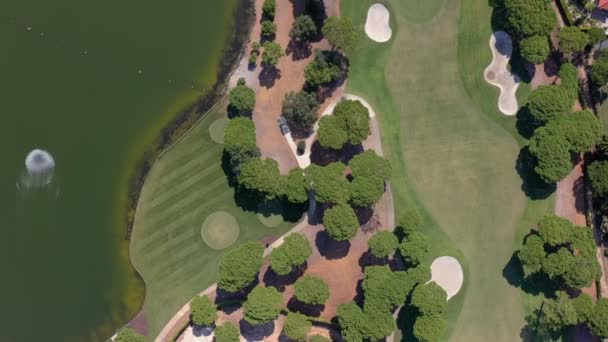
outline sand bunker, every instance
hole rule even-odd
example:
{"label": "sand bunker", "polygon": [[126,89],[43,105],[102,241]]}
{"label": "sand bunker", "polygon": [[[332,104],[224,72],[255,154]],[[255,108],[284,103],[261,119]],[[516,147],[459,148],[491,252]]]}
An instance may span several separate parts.
{"label": "sand bunker", "polygon": [[453,257],[447,256],[443,256],[434,260],[431,266],[431,270],[432,276],[431,281],[433,281],[446,291],[448,300],[459,292],[463,283],[463,270],[458,260]]}
{"label": "sand bunker", "polygon": [[386,42],[390,39],[392,35],[392,31],[390,27],[389,22],[390,14],[387,8],[383,4],[376,3],[369,8],[365,25],[365,31],[368,37],[374,41],[379,42]]}
{"label": "sand bunker", "polygon": [[484,77],[487,82],[500,88],[500,94],[498,102],[498,107],[501,112],[507,115],[515,115],[519,108],[516,93],[520,80],[518,76],[511,73],[508,68],[508,64],[512,54],[512,41],[510,36],[504,31],[495,31],[490,38],[490,47],[492,51],[493,57],[491,64],[484,70]]}

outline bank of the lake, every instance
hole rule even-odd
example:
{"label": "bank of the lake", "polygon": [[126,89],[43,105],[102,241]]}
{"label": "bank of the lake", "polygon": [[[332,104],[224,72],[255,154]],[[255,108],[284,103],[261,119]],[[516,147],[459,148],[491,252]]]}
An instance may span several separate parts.
{"label": "bank of the lake", "polygon": [[[87,3],[74,0],[43,1],[39,0],[1,2],[0,42],[5,43],[0,65],[3,80],[0,84],[2,125],[13,129],[8,130],[9,152],[2,170],[17,185],[16,195],[4,194],[0,198],[2,207],[15,208],[15,219],[0,227],[0,266],[3,271],[3,281],[0,287],[1,341],[103,341],[138,311],[144,297],[143,286],[129,263],[128,243],[124,240],[128,182],[145,151],[152,151],[153,142],[167,142],[169,129],[158,139],[164,127],[174,128],[187,117],[184,111],[194,102],[201,111],[213,97],[216,86],[227,69],[226,46],[235,41],[235,12],[245,0],[210,1],[202,0],[187,0],[177,3],[154,1]],[[53,183],[43,189],[28,189],[18,182],[24,171],[24,156],[33,148],[42,148],[51,152],[56,164]]]}

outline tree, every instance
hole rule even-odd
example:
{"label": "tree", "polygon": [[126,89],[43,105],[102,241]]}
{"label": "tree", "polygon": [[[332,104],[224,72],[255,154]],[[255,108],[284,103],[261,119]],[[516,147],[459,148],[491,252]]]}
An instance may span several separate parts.
{"label": "tree", "polygon": [[252,325],[256,326],[265,324],[275,319],[279,316],[282,304],[283,298],[280,292],[273,287],[265,287],[258,285],[252,290],[243,306],[244,312],[244,319]]}
{"label": "tree", "polygon": [[264,1],[262,9],[263,13],[267,18],[274,19],[275,13],[276,3],[275,5],[275,0],[264,0]]}
{"label": "tree", "polygon": [[329,297],[330,294],[328,285],[320,278],[312,276],[306,275],[305,276],[297,280],[294,286],[295,290],[295,296],[297,300],[303,303],[314,305],[321,305],[325,303]]}
{"label": "tree", "polygon": [[136,332],[131,328],[127,327],[120,330],[114,340],[116,342],[144,342],[145,338],[141,335]]}
{"label": "tree", "polygon": [[303,91],[297,92],[299,93],[291,92],[287,93],[282,104],[282,112],[286,119],[290,121],[290,123],[304,129],[309,129],[316,120],[317,118],[317,112],[319,108],[319,104],[314,94],[311,94]]}
{"label": "tree", "polygon": [[305,69],[305,77],[307,85],[313,88],[336,81],[343,76],[344,72],[343,58],[337,53],[333,51],[327,51],[315,50],[315,59],[308,64]]}
{"label": "tree", "polygon": [[543,64],[548,57],[550,53],[550,47],[549,42],[547,36],[543,35],[535,35],[524,39],[520,42],[520,46],[521,54],[525,59],[534,64]]}
{"label": "tree", "polygon": [[406,235],[415,230],[419,229],[422,224],[422,218],[419,213],[416,209],[408,209],[400,218],[398,224],[398,228]]}
{"label": "tree", "polygon": [[601,338],[608,338],[608,324],[605,323],[608,322],[608,299],[602,298],[598,300],[595,306],[592,314],[589,320],[588,325],[592,333],[597,336]]}
{"label": "tree", "polygon": [[240,331],[238,327],[232,322],[228,321],[221,326],[217,327],[214,332],[215,342],[240,342]]}
{"label": "tree", "polygon": [[210,300],[208,296],[196,296],[190,304],[191,310],[191,314],[190,316],[192,321],[195,325],[199,326],[206,325],[204,326],[212,325],[218,317],[217,310],[217,306]]}
{"label": "tree", "polygon": [[[601,276],[601,271],[600,266],[594,257],[587,257],[577,256],[572,258],[573,260],[570,267],[562,276],[564,284],[569,288],[578,289],[591,286],[594,281]],[[577,228],[581,230],[585,228]]]}
{"label": "tree", "polygon": [[434,282],[429,283],[424,285],[420,285],[415,288],[412,294],[411,304],[418,309],[419,312],[424,315],[441,315],[447,306],[447,295],[444,289],[443,289]]}
{"label": "tree", "polygon": [[376,177],[356,177],[351,183],[351,195],[350,200],[353,205],[357,207],[372,207],[382,196],[385,189],[383,180]]}
{"label": "tree", "polygon": [[293,233],[284,238],[284,243],[272,251],[270,255],[270,265],[274,272],[282,276],[287,275],[292,272],[294,268],[303,265],[312,253],[312,249],[308,240],[301,234],[297,233]]}
{"label": "tree", "polygon": [[302,314],[293,312],[289,312],[285,321],[283,329],[283,334],[287,337],[292,341],[300,341],[302,342],[306,341],[306,337],[312,326],[311,322],[308,319],[308,317]]}
{"label": "tree", "polygon": [[348,18],[344,17],[330,17],[325,20],[322,30],[322,33],[331,45],[333,49],[337,49],[344,52],[353,50],[357,40],[357,34],[354,26]]}
{"label": "tree", "polygon": [[577,323],[586,323],[590,318],[593,314],[594,306],[594,301],[589,295],[582,293],[577,297],[572,300],[572,304],[575,310],[577,317]]}
{"label": "tree", "polygon": [[556,246],[564,245],[572,240],[572,225],[570,221],[564,218],[554,215],[547,215],[542,218],[538,225],[538,231],[540,236],[547,245]]}
{"label": "tree", "polygon": [[590,46],[594,46],[603,40],[606,39],[606,36],[603,29],[595,26],[590,28],[587,32],[587,34],[589,38],[589,44]]}
{"label": "tree", "polygon": [[284,56],[284,52],[282,48],[279,44],[274,42],[266,41],[263,46],[262,61],[265,65],[276,66],[280,58]]}
{"label": "tree", "polygon": [[370,118],[368,109],[358,100],[341,100],[336,106],[333,111],[333,115],[343,120],[344,124],[344,129],[348,135],[349,143],[353,145],[361,144],[371,133],[370,124]]}
{"label": "tree", "polygon": [[355,156],[349,163],[353,178],[362,177],[378,177],[383,180],[387,180],[391,177],[392,169],[390,162],[377,154],[374,150],[366,150],[366,151]]}
{"label": "tree", "polygon": [[394,272],[387,266],[367,266],[365,269],[365,275],[361,285],[364,291],[364,310],[369,313],[385,312],[389,312],[396,306],[403,305],[408,294],[415,285],[414,280],[410,278],[408,273],[402,271]]}
{"label": "tree", "polygon": [[542,312],[539,316],[540,324],[553,333],[560,334],[566,328],[577,324],[578,318],[574,307],[572,301],[565,292],[557,292],[557,298],[552,300],[545,300]]}
{"label": "tree", "polygon": [[228,292],[236,292],[251,284],[256,278],[262,265],[263,259],[263,251],[264,249],[260,243],[251,241],[244,243],[223,255],[219,262],[218,283],[218,287]]}
{"label": "tree", "polygon": [[343,339],[347,342],[359,342],[363,341],[363,336],[360,330],[360,327],[366,324],[366,317],[360,307],[353,302],[346,304],[342,304],[338,306],[338,321]]}
{"label": "tree", "polygon": [[311,16],[307,15],[299,15],[295,20],[289,33],[289,37],[296,41],[303,43],[304,42],[308,42],[315,36],[317,32],[317,28]]}
{"label": "tree", "polygon": [[578,97],[578,91],[579,87],[578,80],[578,70],[573,64],[569,63],[564,63],[560,68],[559,75],[561,82],[560,86],[566,91],[568,95],[574,102]]}
{"label": "tree", "polygon": [[570,144],[570,151],[578,153],[584,152],[590,149],[601,140],[603,133],[603,127],[596,115],[587,110],[583,110],[565,116],[557,123],[563,126],[562,127],[565,137]]}
{"label": "tree", "polygon": [[255,92],[250,88],[245,85],[244,81],[241,77],[237,86],[230,90],[229,95],[229,110],[238,114],[241,115],[249,113],[254,109],[255,103]]}
{"label": "tree", "polygon": [[392,334],[396,328],[396,322],[390,311],[370,312],[364,309],[365,324],[360,327],[361,332],[366,341],[379,341]]}
{"label": "tree", "polygon": [[605,57],[596,59],[591,66],[591,75],[590,77],[595,86],[600,87],[605,86],[608,81],[608,57]]}
{"label": "tree", "polygon": [[548,2],[544,0],[505,0],[504,5],[508,13],[507,21],[510,28],[516,37],[523,38],[538,35],[548,36],[556,24],[556,18]]}
{"label": "tree", "polygon": [[559,276],[563,275],[568,272],[574,263],[575,259],[568,249],[562,247],[555,253],[549,253],[542,263],[543,271],[548,274],[551,278],[555,278]]}
{"label": "tree", "polygon": [[344,124],[342,119],[332,115],[328,116],[323,116],[319,122],[319,128],[317,132],[317,138],[320,144],[323,148],[339,150],[348,142],[348,135],[343,128]]}
{"label": "tree", "polygon": [[238,118],[231,119],[225,129],[224,142],[224,149],[230,157],[230,160],[233,167],[240,164],[249,159],[259,156],[259,151],[256,144],[255,126],[251,119],[244,117],[236,117]]}
{"label": "tree", "polygon": [[369,239],[368,244],[371,254],[378,258],[385,258],[391,255],[396,249],[398,245],[398,239],[392,232],[388,231],[378,231]]}
{"label": "tree", "polygon": [[530,113],[538,122],[545,123],[557,119],[561,117],[571,110],[574,100],[570,98],[566,92],[562,87],[555,85],[550,85],[546,86],[541,86],[534,90],[530,96],[527,106]]}
{"label": "tree", "polygon": [[560,42],[559,43],[560,48],[564,53],[568,54],[572,54],[578,52],[582,50],[587,46],[589,42],[589,38],[587,34],[581,30],[576,26],[566,26],[560,30],[559,35]]}
{"label": "tree", "polygon": [[308,202],[308,193],[306,179],[304,174],[304,170],[299,168],[295,168],[290,170],[285,183],[285,196],[289,202],[298,204]]}
{"label": "tree", "polygon": [[572,164],[570,156],[570,144],[565,138],[562,129],[559,125],[548,125],[548,126],[537,128],[532,138],[529,146],[529,150],[536,159],[537,163],[534,169],[541,179],[547,183],[553,183],[562,179],[568,175],[572,168]]}
{"label": "tree", "polygon": [[417,340],[421,342],[433,342],[440,341],[442,336],[445,329],[445,322],[440,315],[422,315],[417,318],[414,324],[413,333]]}
{"label": "tree", "polygon": [[[277,26],[276,25],[273,21],[269,20],[266,20],[261,23],[261,35],[265,37],[270,37],[274,36],[277,30]],[[275,63],[271,63],[272,65],[277,64]]]}
{"label": "tree", "polygon": [[279,165],[276,160],[269,158],[264,159],[258,158],[253,158],[242,164],[238,178],[238,183],[246,189],[253,191],[257,191],[265,195],[266,199],[271,200],[282,195],[285,187],[284,180],[280,175]]}
{"label": "tree", "polygon": [[325,211],[323,218],[323,223],[329,235],[334,239],[338,241],[343,241],[351,239],[355,236],[359,228],[359,223],[356,215],[353,209],[349,206],[342,204],[338,204],[333,207]]}
{"label": "tree", "polygon": [[350,184],[344,175],[345,164],[338,162],[334,162],[324,167],[320,167],[313,164],[307,168],[307,173],[309,173],[311,179],[309,183],[314,191],[316,200],[321,203],[326,204],[333,204],[346,203],[350,198]]}
{"label": "tree", "polygon": [[408,234],[401,243],[398,247],[400,255],[407,264],[414,266],[419,264],[424,258],[428,252],[428,243],[424,235],[419,232],[413,231]]}
{"label": "tree", "polygon": [[522,264],[523,270],[526,277],[541,270],[542,268],[542,262],[545,258],[547,253],[545,251],[544,246],[544,242],[540,236],[536,235],[530,235],[526,240],[524,245],[517,253],[519,259]]}
{"label": "tree", "polygon": [[593,195],[597,198],[608,198],[608,161],[604,160],[605,161],[595,161],[588,165],[586,173],[591,185],[593,191]]}

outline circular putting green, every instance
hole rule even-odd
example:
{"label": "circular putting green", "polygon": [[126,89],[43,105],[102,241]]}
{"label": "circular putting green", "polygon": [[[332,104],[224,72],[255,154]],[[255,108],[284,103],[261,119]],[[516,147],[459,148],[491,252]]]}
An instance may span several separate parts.
{"label": "circular putting green", "polygon": [[209,132],[211,139],[215,142],[219,144],[223,144],[224,142],[224,131],[230,119],[226,118],[221,118],[216,120],[211,124],[209,128]]}
{"label": "circular putting green", "polygon": [[257,216],[260,221],[264,226],[269,227],[275,227],[279,225],[284,221],[282,216],[283,212],[283,208],[281,203],[276,200],[271,201],[267,201],[261,202],[258,206],[258,212]]}
{"label": "circular putting green", "polygon": [[237,220],[229,213],[222,211],[211,213],[204,221],[201,228],[201,235],[204,242],[213,249],[218,250],[224,249],[232,245],[238,238],[240,230]]}

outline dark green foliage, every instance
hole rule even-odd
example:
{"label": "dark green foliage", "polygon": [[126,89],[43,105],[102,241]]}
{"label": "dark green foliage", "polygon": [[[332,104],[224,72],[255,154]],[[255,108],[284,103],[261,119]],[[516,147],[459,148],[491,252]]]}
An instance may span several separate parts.
{"label": "dark green foliage", "polygon": [[[601,273],[600,266],[594,258],[584,257],[574,257],[570,268],[562,276],[564,283],[567,287],[577,289],[591,286],[596,279],[600,277]],[[581,230],[585,228],[577,228]]]}
{"label": "dark green foliage", "polygon": [[304,140],[299,140],[297,144],[297,151],[299,155],[302,155],[305,151],[306,145],[306,141]]}
{"label": "dark green foliage", "polygon": [[392,232],[388,231],[380,231],[376,233],[369,239],[368,244],[371,254],[378,258],[385,258],[391,255],[396,249],[398,245],[398,239]]}
{"label": "dark green foliage", "polygon": [[310,179],[308,184],[312,184],[312,188],[315,193],[315,197],[318,202],[325,204],[347,203],[350,198],[350,184],[344,175],[345,165],[340,162],[335,162],[323,167],[318,166],[313,164],[306,169],[307,175]]}
{"label": "dark green foliage", "polygon": [[406,271],[407,275],[410,280],[414,285],[418,284],[422,284],[427,282],[431,280],[431,276],[430,265],[420,264],[417,267],[410,268]]}
{"label": "dark green foliage", "polygon": [[383,194],[385,189],[383,180],[376,177],[356,177],[351,183],[351,196],[350,200],[352,204],[357,207],[372,207],[380,199]]}
{"label": "dark green foliage", "polygon": [[217,310],[217,306],[210,300],[208,296],[198,296],[194,298],[190,304],[191,310],[191,314],[190,316],[193,323],[198,326],[204,325],[208,326],[213,324],[218,317]]}
{"label": "dark green foliage", "polygon": [[548,37],[544,35],[535,35],[524,39],[520,42],[520,46],[521,54],[525,59],[534,64],[542,64],[548,58],[550,51],[550,47]]}
{"label": "dark green foliage", "polygon": [[563,52],[567,54],[571,54],[582,50],[588,45],[589,41],[588,35],[579,28],[575,26],[567,26],[560,30],[559,35],[560,42],[559,43],[560,48]]}
{"label": "dark green foliage", "polygon": [[270,20],[266,20],[261,23],[261,35],[265,37],[270,37],[276,34],[277,28],[276,24],[272,21]]}
{"label": "dark green foliage", "polygon": [[544,272],[548,274],[552,278],[554,278],[563,275],[571,269],[575,261],[575,257],[565,248],[562,247],[555,253],[548,254],[547,257],[543,260],[542,265]]}
{"label": "dark green foliage", "polygon": [[590,28],[587,32],[587,34],[589,38],[589,44],[590,46],[594,46],[603,40],[606,39],[606,36],[603,29],[595,26]]}
{"label": "dark green foliage", "polygon": [[261,244],[256,242],[246,242],[223,255],[219,263],[218,282],[218,287],[228,292],[236,292],[251,284],[257,276],[262,265],[263,248]]}
{"label": "dark green foliage", "polygon": [[145,340],[144,336],[141,335],[136,332],[131,328],[126,327],[120,330],[114,340],[116,342],[144,342]]}
{"label": "dark green foliage", "polygon": [[557,299],[546,300],[541,314],[539,316],[539,320],[541,325],[548,330],[554,333],[560,334],[565,328],[570,327],[578,323],[577,313],[572,301],[565,292],[559,292],[557,295]]}
{"label": "dark green foliage", "polygon": [[523,38],[536,35],[541,35],[548,36],[556,24],[556,18],[554,13],[550,6],[549,2],[545,0],[505,0],[504,5],[508,12],[508,22],[509,26],[517,38],[518,37]]}
{"label": "dark green foliage", "polygon": [[412,231],[419,229],[422,223],[422,218],[419,213],[416,209],[407,209],[403,215],[399,218],[398,228],[406,234]]}
{"label": "dark green foliage", "polygon": [[356,234],[359,228],[359,223],[356,215],[354,211],[350,206],[342,204],[338,204],[333,207],[325,211],[323,218],[323,223],[329,235],[334,239],[338,241],[342,241],[352,239]]}
{"label": "dark green foliage", "polygon": [[543,239],[537,235],[530,235],[523,246],[518,252],[518,257],[522,264],[524,275],[528,276],[541,270],[542,268],[542,263],[546,256]]}
{"label": "dark green foliage", "polygon": [[365,339],[371,341],[377,341],[382,340],[386,337],[390,335],[395,331],[396,327],[396,322],[390,311],[374,312],[369,312],[366,310],[364,310],[365,324],[360,327],[361,332]]}
{"label": "dark green foliage", "polygon": [[338,306],[338,320],[341,330],[342,336],[345,342],[359,342],[363,341],[363,336],[359,328],[366,324],[366,316],[358,305],[354,303],[342,304]]}
{"label": "dark green foliage", "polygon": [[593,83],[598,87],[605,86],[608,81],[608,57],[605,57],[596,59],[591,66],[591,75],[590,77]]}
{"label": "dark green foliage", "polygon": [[571,110],[574,100],[568,96],[567,92],[562,87],[555,85],[547,85],[539,87],[531,93],[527,106],[530,113],[536,120],[542,123],[546,123],[553,120],[558,119]]}
{"label": "dark green foliage", "polygon": [[365,268],[365,276],[362,285],[364,292],[364,308],[366,312],[388,312],[396,306],[403,305],[407,296],[415,284],[406,272],[393,272],[386,266],[369,266]]}
{"label": "dark green foliage", "polygon": [[243,306],[244,312],[244,319],[253,326],[262,325],[275,319],[279,316],[283,299],[281,293],[277,291],[274,287],[269,287],[257,286],[252,290]]}
{"label": "dark green foliage", "polygon": [[600,198],[608,198],[608,161],[593,161],[587,168],[586,173],[591,185],[592,190],[595,197]]}
{"label": "dark green foliage", "polygon": [[589,319],[588,325],[592,333],[597,336],[601,338],[608,338],[608,299],[604,298],[600,298],[597,302],[591,315]]}
{"label": "dark green foliage", "polygon": [[578,91],[579,87],[578,78],[578,70],[573,64],[569,63],[564,63],[560,68],[559,72],[559,76],[561,80],[561,86],[567,93],[569,97],[575,101],[578,97]]}
{"label": "dark green foliage", "polygon": [[331,340],[330,339],[320,335],[314,335],[309,338],[309,342],[331,342]]}
{"label": "dark green foliage", "polygon": [[409,264],[414,266],[419,264],[426,256],[428,252],[428,243],[425,236],[421,233],[416,231],[412,231],[408,233],[399,246],[399,252],[405,263]]}
{"label": "dark green foliage", "polygon": [[258,158],[253,158],[242,164],[238,178],[239,184],[248,190],[257,191],[265,195],[266,199],[271,200],[282,195],[285,187],[284,183],[285,179],[280,176],[280,172],[278,164],[274,159],[268,158],[264,159]]}
{"label": "dark green foliage", "polygon": [[343,120],[343,127],[348,136],[349,144],[356,145],[362,143],[371,134],[370,123],[370,118],[368,109],[359,101],[355,100],[341,100],[336,106],[333,111],[333,115]]}
{"label": "dark green foliage", "polygon": [[384,180],[388,180],[391,176],[392,172],[392,168],[390,162],[377,154],[374,150],[366,150],[366,151],[355,156],[349,163],[353,177],[378,177]]}
{"label": "dark green foliage", "polygon": [[333,149],[337,150],[342,148],[348,141],[348,135],[343,128],[343,120],[335,116],[331,115],[322,117],[319,123],[319,128],[317,132],[317,138],[320,145],[324,148],[329,149]]}
{"label": "dark green foliage", "polygon": [[418,309],[419,312],[423,315],[441,315],[447,306],[447,293],[440,286],[433,282],[424,285],[420,285],[415,288],[412,294],[411,304]]}
{"label": "dark green foliage", "polygon": [[417,340],[421,342],[435,342],[440,341],[445,329],[445,322],[440,315],[422,315],[417,318],[413,328],[413,333]]}
{"label": "dark green foliage", "polygon": [[267,18],[274,19],[276,6],[275,1],[276,0],[265,0],[262,8],[263,13]]}
{"label": "dark green foliage", "polygon": [[531,139],[529,149],[532,155],[536,158],[537,164],[534,170],[546,183],[553,183],[559,181],[569,174],[572,168],[572,164],[570,156],[570,143],[565,139],[563,131],[559,124],[554,124],[538,128]]}
{"label": "dark green foliage", "polygon": [[324,23],[322,30],[324,36],[332,46],[332,48],[340,50],[344,52],[352,51],[354,48],[358,37],[355,27],[349,19],[345,17],[328,17]]}
{"label": "dark green foliage", "polygon": [[324,85],[335,81],[343,76],[345,65],[344,67],[342,58],[337,52],[327,51],[315,50],[315,59],[309,63],[305,69],[305,74],[306,84],[311,87],[315,88],[321,85]]}
{"label": "dark green foliage", "polygon": [[294,203],[305,203],[308,199],[308,192],[307,187],[306,178],[304,174],[304,170],[299,168],[295,168],[290,170],[285,183],[285,187],[284,194],[289,202]]}
{"label": "dark green foliage", "polygon": [[289,37],[297,41],[302,42],[307,42],[311,40],[315,36],[317,32],[317,28],[313,19],[308,15],[299,15],[295,20],[289,33]]}
{"label": "dark green foliage", "polygon": [[595,304],[592,298],[586,294],[581,294],[572,300],[572,304],[574,308],[577,315],[577,319],[578,323],[584,323],[588,321],[593,313],[594,308]]}
{"label": "dark green foliage", "polygon": [[289,92],[285,97],[282,104],[282,112],[286,119],[292,124],[304,129],[310,128],[317,118],[317,111],[319,108],[319,104],[314,94],[312,94],[302,91],[297,93],[293,92]]}
{"label": "dark green foliage", "polygon": [[539,234],[545,243],[551,246],[556,246],[563,245],[571,241],[573,236],[572,231],[572,224],[567,219],[553,215],[547,215],[541,219],[541,220],[538,224],[538,228]]}
{"label": "dark green foliage", "polygon": [[255,105],[255,93],[252,88],[247,87],[244,83],[240,83],[229,92],[229,110],[233,111],[241,115],[249,113],[252,111]]}
{"label": "dark green foliage", "polygon": [[278,43],[268,41],[263,44],[262,62],[267,65],[276,66],[280,58],[284,56],[284,52],[282,48]]}
{"label": "dark green foliage", "polygon": [[321,305],[325,303],[329,297],[330,294],[328,285],[321,279],[317,277],[307,275],[297,280],[294,286],[295,290],[295,297],[301,302],[313,305]]}
{"label": "dark green foliage", "polygon": [[229,156],[233,167],[251,158],[257,157],[260,154],[256,144],[255,125],[251,119],[244,117],[238,117],[231,120],[230,121],[225,129],[224,140],[224,149]]}
{"label": "dark green foliage", "polygon": [[289,312],[285,321],[283,329],[283,334],[287,337],[292,341],[298,341],[302,342],[306,341],[306,337],[312,326],[311,322],[308,320],[307,316],[299,313]]}
{"label": "dark green foliage", "polygon": [[233,323],[229,321],[218,327],[214,330],[215,342],[240,342],[240,331],[238,327]]}
{"label": "dark green foliage", "polygon": [[270,255],[270,265],[274,272],[280,275],[286,275],[292,272],[293,268],[300,266],[305,263],[312,253],[312,249],[308,240],[301,234],[297,233],[293,233],[284,238],[284,243],[280,246],[274,249],[273,250]]}
{"label": "dark green foliage", "polygon": [[603,129],[602,124],[597,117],[591,111],[584,110],[567,115],[561,119],[558,122],[562,127],[565,137],[570,144],[570,151],[580,153],[590,149],[602,139]]}

